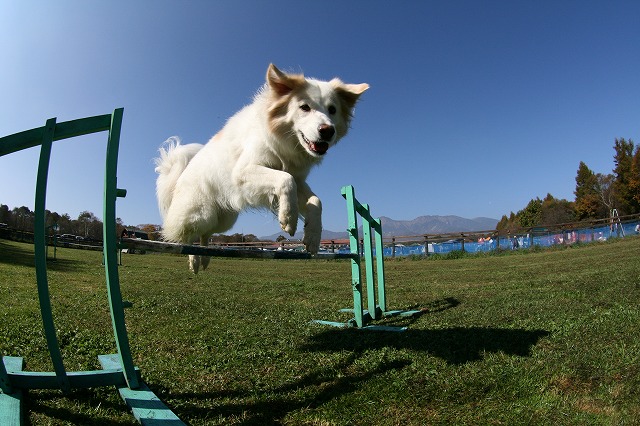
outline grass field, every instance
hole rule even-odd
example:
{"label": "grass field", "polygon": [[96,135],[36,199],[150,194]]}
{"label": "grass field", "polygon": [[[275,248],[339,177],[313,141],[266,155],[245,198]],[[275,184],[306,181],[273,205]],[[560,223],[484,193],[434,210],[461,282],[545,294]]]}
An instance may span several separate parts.
{"label": "grass field", "polygon": [[[423,316],[409,320],[390,320],[390,324],[409,326],[405,333],[338,330],[308,323],[314,319],[347,320],[338,310],[351,305],[350,266],[346,261],[277,261],[214,259],[211,269],[194,276],[188,272],[186,258],[166,255],[125,255],[120,271],[123,296],[134,304],[126,313],[133,355],[146,383],[185,421],[193,425],[253,424],[322,425],[483,425],[640,425],[640,237],[621,240],[555,250],[444,260],[390,260],[386,264],[390,308],[426,308]],[[96,355],[114,352],[100,253],[59,248],[57,261],[49,263],[49,278],[56,324],[67,370],[99,369]],[[31,245],[0,240],[0,354],[26,357],[27,370],[51,370],[39,315]],[[68,398],[55,391],[31,391],[25,400],[30,424],[128,425],[136,423],[113,388],[73,392]]]}

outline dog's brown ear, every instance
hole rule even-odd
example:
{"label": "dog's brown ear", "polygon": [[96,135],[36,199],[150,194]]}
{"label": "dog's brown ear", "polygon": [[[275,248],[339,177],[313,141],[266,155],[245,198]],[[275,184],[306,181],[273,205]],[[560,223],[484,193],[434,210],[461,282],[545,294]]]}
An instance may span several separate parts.
{"label": "dog's brown ear", "polygon": [[363,93],[370,87],[367,83],[355,84],[346,84],[335,78],[332,82],[338,95],[340,96],[346,106],[350,109],[354,107],[360,96]]}
{"label": "dog's brown ear", "polygon": [[274,64],[270,64],[267,71],[266,81],[273,92],[279,96],[284,96],[290,93],[297,88],[305,84],[306,81],[303,75],[293,74],[288,74],[281,72]]}

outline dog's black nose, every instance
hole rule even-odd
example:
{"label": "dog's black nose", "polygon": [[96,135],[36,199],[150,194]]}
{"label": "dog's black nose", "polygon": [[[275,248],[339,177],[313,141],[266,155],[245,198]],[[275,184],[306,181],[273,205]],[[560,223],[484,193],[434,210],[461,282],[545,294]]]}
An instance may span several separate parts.
{"label": "dog's black nose", "polygon": [[335,129],[334,126],[327,124],[323,124],[318,127],[318,131],[320,136],[323,141],[330,141],[333,137],[335,133]]}

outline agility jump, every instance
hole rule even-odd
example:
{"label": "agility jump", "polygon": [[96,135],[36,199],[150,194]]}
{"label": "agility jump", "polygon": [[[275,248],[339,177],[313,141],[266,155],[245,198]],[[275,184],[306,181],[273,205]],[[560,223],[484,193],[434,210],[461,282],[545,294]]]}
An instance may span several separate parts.
{"label": "agility jump", "polygon": [[[108,386],[116,386],[122,397],[132,410],[135,417],[143,424],[149,421],[167,421],[174,425],[183,424],[140,379],[139,370],[134,366],[124,319],[124,305],[121,294],[118,271],[115,204],[117,198],[126,196],[126,190],[117,188],[117,165],[120,134],[123,112],[122,107],[110,114],[57,123],[55,118],[49,119],[44,126],[0,138],[0,156],[40,145],[40,155],[36,181],[34,247],[37,287],[44,332],[54,372],[36,372],[22,371],[24,363],[23,357],[0,356],[0,419],[3,426],[20,425],[22,420],[21,411],[23,391],[30,389],[59,389],[68,394],[72,388],[84,388]],[[103,370],[68,372],[64,365],[55,329],[48,286],[46,256],[45,206],[48,171],[53,141],[104,131],[108,132],[105,169],[103,215],[103,250],[108,298],[117,353],[98,357]]]}
{"label": "agility jump", "polygon": [[[350,259],[352,273],[353,309],[342,310],[354,313],[354,318],[346,322],[315,320],[320,324],[361,329],[401,331],[405,328],[372,325],[371,322],[388,316],[413,316],[422,311],[387,311],[387,301],[385,288],[381,221],[371,216],[369,206],[357,201],[353,186],[342,187],[342,195],[347,201],[350,254],[327,253],[312,255],[306,252],[271,251],[244,249],[227,249],[131,239],[116,240],[116,199],[126,196],[126,190],[117,188],[117,162],[123,109],[119,108],[108,114],[59,123],[53,118],[48,120],[44,126],[0,138],[0,156],[40,145],[40,155],[36,181],[34,245],[37,288],[44,332],[54,372],[35,372],[23,371],[23,357],[0,356],[0,416],[3,426],[20,425],[22,417],[21,412],[23,391],[30,389],[59,389],[68,394],[72,388],[115,386],[140,423],[168,421],[173,425],[185,424],[141,381],[139,371],[133,362],[124,317],[125,303],[122,299],[118,270],[117,254],[119,249],[134,248],[158,252],[226,257],[277,259]],[[47,279],[45,209],[48,172],[53,141],[104,131],[108,132],[105,168],[103,214],[103,252],[108,298],[117,353],[98,357],[103,370],[68,372],[64,365],[54,323]],[[363,306],[363,294],[361,274],[362,251],[364,255],[367,290],[367,310]],[[361,252],[358,228],[358,215],[362,218],[363,236]],[[372,236],[375,241],[376,257],[373,250]]]}
{"label": "agility jump", "polygon": [[[341,192],[347,203],[349,244],[351,253],[342,254],[336,253],[321,253],[313,255],[307,252],[251,249],[238,249],[182,244],[126,238],[121,238],[119,249],[141,249],[149,251],[177,254],[219,257],[273,259],[351,259],[353,302],[353,308],[345,308],[340,312],[353,312],[354,318],[346,322],[315,320],[314,323],[339,327],[352,327],[372,330],[401,331],[405,328],[369,325],[372,321],[391,316],[414,316],[423,312],[419,310],[387,310],[387,301],[384,268],[381,220],[371,217],[369,205],[360,203],[356,198],[354,187],[349,185],[342,188]],[[365,267],[367,309],[364,308],[361,265],[363,256]],[[359,237],[358,217],[362,219],[363,239]],[[373,247],[372,238],[375,242],[375,253]],[[359,243],[362,242],[362,250]]]}

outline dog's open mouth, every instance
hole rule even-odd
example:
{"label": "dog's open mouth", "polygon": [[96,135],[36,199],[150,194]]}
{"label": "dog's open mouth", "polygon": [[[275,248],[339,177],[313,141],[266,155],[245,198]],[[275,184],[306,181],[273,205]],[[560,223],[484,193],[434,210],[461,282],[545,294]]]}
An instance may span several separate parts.
{"label": "dog's open mouth", "polygon": [[306,138],[304,134],[301,131],[300,134],[303,140],[307,145],[311,151],[319,155],[323,155],[327,152],[329,148],[329,144],[327,142],[321,141],[317,141],[313,142]]}

